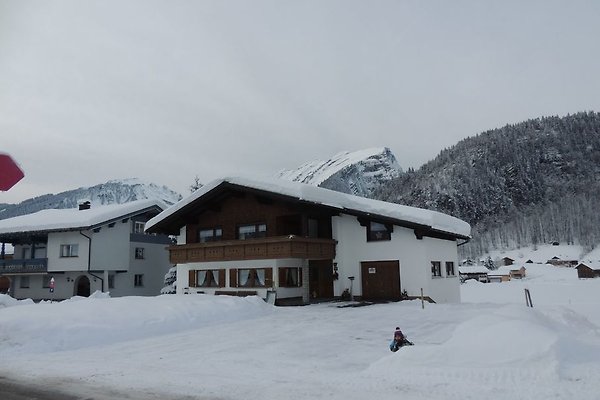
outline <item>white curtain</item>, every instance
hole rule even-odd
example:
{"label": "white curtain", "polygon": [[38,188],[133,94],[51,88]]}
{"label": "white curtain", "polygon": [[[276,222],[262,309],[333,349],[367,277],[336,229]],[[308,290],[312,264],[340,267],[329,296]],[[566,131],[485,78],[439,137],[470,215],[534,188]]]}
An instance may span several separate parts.
{"label": "white curtain", "polygon": [[250,282],[250,276],[251,270],[247,269],[240,269],[239,272],[239,285],[242,286],[249,286]]}
{"label": "white curtain", "polygon": [[256,269],[257,275],[257,279],[256,286],[264,286],[265,284],[265,269]]}
{"label": "white curtain", "polygon": [[218,271],[214,270],[215,271],[211,271],[212,274],[217,287],[219,286],[219,275]]}
{"label": "white curtain", "polygon": [[206,271],[202,271],[201,270],[197,271],[197,278],[196,286],[201,286],[205,283],[204,282],[206,275]]}

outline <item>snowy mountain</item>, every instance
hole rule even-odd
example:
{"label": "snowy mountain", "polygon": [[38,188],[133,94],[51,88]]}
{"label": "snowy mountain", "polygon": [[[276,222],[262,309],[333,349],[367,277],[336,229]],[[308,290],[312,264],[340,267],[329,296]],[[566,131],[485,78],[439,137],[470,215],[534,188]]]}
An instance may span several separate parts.
{"label": "snowy mountain", "polygon": [[434,159],[415,171],[410,171],[391,181],[374,194],[377,199],[439,211],[461,218],[471,224],[473,240],[460,248],[466,258],[473,258],[495,249],[510,249],[547,243],[581,244],[589,251],[600,243],[600,198],[600,112],[582,112],[564,117],[547,117],[534,119],[481,133],[444,150]]}
{"label": "snowy mountain", "polygon": [[0,204],[0,219],[10,218],[15,216],[33,213],[45,209],[52,209],[75,208],[83,201],[90,201],[92,205],[120,204],[142,199],[158,199],[170,205],[180,200],[182,196],[167,187],[145,182],[135,178],[120,180],[112,180],[108,182],[90,187],[84,187],[56,194],[48,194],[29,199],[17,204]]}
{"label": "snowy mountain", "polygon": [[372,148],[353,152],[342,152],[325,161],[316,161],[308,162],[293,170],[282,170],[276,176],[282,179],[314,185],[329,189],[364,197],[372,197],[373,191],[383,183],[400,176],[402,170],[393,154],[389,148]]}

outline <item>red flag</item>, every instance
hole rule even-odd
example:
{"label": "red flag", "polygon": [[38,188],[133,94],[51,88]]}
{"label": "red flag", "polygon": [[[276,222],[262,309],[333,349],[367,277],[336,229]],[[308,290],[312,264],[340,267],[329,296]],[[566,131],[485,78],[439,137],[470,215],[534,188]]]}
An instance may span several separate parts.
{"label": "red flag", "polygon": [[12,187],[24,177],[24,173],[14,161],[10,155],[0,153],[0,191],[7,191]]}

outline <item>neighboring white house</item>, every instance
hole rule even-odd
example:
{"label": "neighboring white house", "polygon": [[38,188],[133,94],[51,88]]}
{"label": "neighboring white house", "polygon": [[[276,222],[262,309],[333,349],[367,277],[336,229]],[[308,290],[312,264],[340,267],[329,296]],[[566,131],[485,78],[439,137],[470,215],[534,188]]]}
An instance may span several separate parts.
{"label": "neighboring white house", "polygon": [[86,296],[97,290],[108,292],[113,296],[140,295],[144,296],[160,294],[165,274],[170,267],[166,248],[172,242],[167,235],[147,235],[144,230],[146,222],[166,208],[161,202],[154,200],[141,200],[127,203],[95,207],[85,203],[77,209],[49,209],[0,221],[0,243],[11,243],[14,247],[14,254],[9,258],[3,251],[0,255],[0,286],[9,288],[9,294],[16,298],[49,299],[65,299],[75,295]]}
{"label": "neighboring white house", "polygon": [[178,245],[170,247],[170,261],[177,265],[177,293],[198,293],[244,295],[256,294],[264,298],[276,296],[278,304],[299,303],[350,296],[365,300],[399,300],[405,296],[416,297],[422,294],[437,302],[460,302],[457,247],[470,239],[470,226],[466,222],[442,213],[358,197],[309,185],[281,180],[263,181],[240,178],[225,178],[211,182],[148,222],[147,231],[157,233],[179,235]]}

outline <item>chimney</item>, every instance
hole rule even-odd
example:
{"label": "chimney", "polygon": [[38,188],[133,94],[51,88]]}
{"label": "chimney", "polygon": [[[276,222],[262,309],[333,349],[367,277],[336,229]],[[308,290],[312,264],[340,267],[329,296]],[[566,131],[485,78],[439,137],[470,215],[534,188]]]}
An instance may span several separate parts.
{"label": "chimney", "polygon": [[86,201],[84,202],[79,204],[79,210],[85,210],[90,209],[91,205],[90,201]]}

